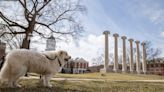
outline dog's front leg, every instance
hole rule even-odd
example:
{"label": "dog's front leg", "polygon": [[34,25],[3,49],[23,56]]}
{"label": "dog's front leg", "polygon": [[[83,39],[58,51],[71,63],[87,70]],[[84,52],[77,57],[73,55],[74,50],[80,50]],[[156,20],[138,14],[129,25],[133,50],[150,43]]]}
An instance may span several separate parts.
{"label": "dog's front leg", "polygon": [[40,81],[39,81],[43,86],[44,84],[44,76],[42,75],[40,75]]}
{"label": "dog's front leg", "polygon": [[51,82],[50,84],[50,80],[52,77],[51,73],[50,75],[44,75],[43,78],[43,85],[47,87],[52,87]]}

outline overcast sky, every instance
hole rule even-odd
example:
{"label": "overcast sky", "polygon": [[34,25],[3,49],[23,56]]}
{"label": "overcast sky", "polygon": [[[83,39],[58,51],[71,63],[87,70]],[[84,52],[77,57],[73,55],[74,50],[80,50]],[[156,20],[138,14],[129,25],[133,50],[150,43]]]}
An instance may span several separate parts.
{"label": "overcast sky", "polygon": [[[86,6],[87,10],[87,14],[86,14],[81,17],[82,23],[84,26],[85,30],[84,34],[86,35],[78,40],[79,45],[75,44],[71,39],[69,43],[65,43],[61,42],[57,43],[57,49],[64,49],[68,51],[74,58],[79,57],[81,57],[88,61],[90,61],[90,65],[92,64],[91,59],[97,56],[98,54],[96,53],[103,53],[104,47],[104,37],[102,34],[104,30],[109,30],[111,33],[109,39],[110,40],[109,45],[110,49],[109,50],[110,53],[113,53],[113,36],[112,38],[113,33],[117,33],[121,36],[125,35],[129,40],[129,38],[133,38],[135,40],[140,40],[141,42],[147,40],[152,42],[154,47],[156,48],[160,48],[163,52],[160,56],[164,57],[164,0],[83,0],[83,4]],[[119,37],[119,48],[121,49],[122,45],[122,41]],[[129,45],[129,44],[128,40],[127,43],[127,49]],[[45,46],[41,47],[45,49]]]}

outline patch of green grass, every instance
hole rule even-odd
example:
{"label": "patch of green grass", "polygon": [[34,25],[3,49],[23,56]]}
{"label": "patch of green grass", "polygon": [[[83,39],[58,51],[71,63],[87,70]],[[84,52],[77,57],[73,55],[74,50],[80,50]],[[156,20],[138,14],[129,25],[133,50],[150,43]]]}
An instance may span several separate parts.
{"label": "patch of green grass", "polygon": [[158,83],[136,82],[121,82],[103,81],[69,81],[65,80],[59,81],[51,81],[52,85],[53,83],[53,88],[48,88],[40,86],[40,85],[37,79],[27,80],[21,80],[20,83],[22,86],[22,88],[0,88],[0,92],[163,92],[164,88],[164,83]]}

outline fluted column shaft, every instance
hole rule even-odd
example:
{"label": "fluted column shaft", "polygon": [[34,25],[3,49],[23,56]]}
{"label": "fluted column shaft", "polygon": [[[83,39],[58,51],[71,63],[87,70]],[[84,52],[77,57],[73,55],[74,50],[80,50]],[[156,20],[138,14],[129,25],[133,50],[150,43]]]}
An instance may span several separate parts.
{"label": "fluted column shaft", "polygon": [[145,75],[147,71],[146,66],[146,50],[145,45],[147,45],[143,42],[142,44],[141,42],[143,52],[142,55],[142,66],[143,72]]}
{"label": "fluted column shaft", "polygon": [[105,59],[104,68],[104,72],[107,72],[108,64],[109,60],[108,55],[108,34],[110,34],[110,32],[108,31],[104,31],[103,33],[105,36]]}
{"label": "fluted column shaft", "polygon": [[123,36],[121,37],[123,41],[123,51],[122,64],[122,71],[125,72],[127,71],[126,58],[126,36]]}
{"label": "fluted column shaft", "polygon": [[134,69],[133,56],[133,42],[134,40],[133,39],[129,39],[130,45],[130,72],[133,73]]}
{"label": "fluted column shaft", "polygon": [[139,75],[140,73],[140,54],[139,45],[140,41],[135,41],[136,45],[136,70]]}
{"label": "fluted column shaft", "polygon": [[118,72],[118,39],[119,35],[116,33],[114,34],[113,34],[115,42],[114,49],[114,65],[113,70],[114,72]]}

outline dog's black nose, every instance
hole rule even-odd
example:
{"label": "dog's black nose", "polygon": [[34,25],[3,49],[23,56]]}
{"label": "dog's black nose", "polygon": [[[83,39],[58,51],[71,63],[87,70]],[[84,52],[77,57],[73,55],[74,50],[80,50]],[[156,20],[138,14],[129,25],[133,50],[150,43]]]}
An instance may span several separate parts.
{"label": "dog's black nose", "polygon": [[68,58],[71,59],[71,56]]}

